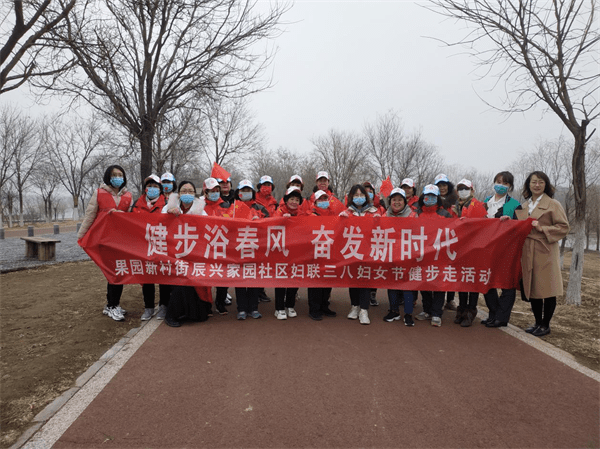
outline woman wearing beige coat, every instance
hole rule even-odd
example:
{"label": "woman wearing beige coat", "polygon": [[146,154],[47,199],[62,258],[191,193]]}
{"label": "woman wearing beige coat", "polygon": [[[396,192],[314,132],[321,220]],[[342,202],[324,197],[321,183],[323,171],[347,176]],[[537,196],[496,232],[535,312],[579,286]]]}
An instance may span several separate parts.
{"label": "woman wearing beige coat", "polygon": [[522,295],[524,300],[529,300],[536,323],[528,328],[525,331],[539,337],[550,333],[550,321],[556,307],[556,297],[563,294],[563,285],[560,267],[559,248],[558,242],[567,236],[569,229],[567,217],[562,206],[558,201],[553,199],[554,189],[547,175],[539,170],[530,174],[524,184],[523,193],[524,198],[528,200],[523,206],[523,211],[516,211],[518,217],[522,219],[529,217],[533,218],[532,229],[525,241],[521,258],[523,276]]}

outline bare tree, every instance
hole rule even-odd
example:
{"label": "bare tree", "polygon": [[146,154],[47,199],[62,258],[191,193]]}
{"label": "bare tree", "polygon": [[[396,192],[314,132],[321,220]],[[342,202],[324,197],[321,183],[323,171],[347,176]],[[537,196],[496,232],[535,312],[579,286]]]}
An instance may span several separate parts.
{"label": "bare tree", "polygon": [[327,135],[318,137],[312,140],[314,147],[311,156],[318,170],[324,170],[328,172],[330,177],[331,187],[335,195],[339,198],[343,198],[354,184],[361,183],[368,177],[371,171],[371,167],[366,161],[363,138],[355,134],[333,130],[330,130]]}
{"label": "bare tree", "polygon": [[0,135],[2,139],[2,146],[6,148],[7,154],[12,154],[12,164],[9,168],[12,172],[11,180],[18,195],[19,205],[19,221],[21,226],[23,226],[23,194],[27,183],[35,168],[39,161],[39,157],[43,146],[37,122],[17,110],[8,108],[3,111],[2,116]]}
{"label": "bare tree", "polygon": [[141,2],[124,0],[108,0],[101,3],[89,0],[77,4],[66,19],[67,25],[56,30],[56,36],[74,56],[79,69],[53,80],[53,84],[44,86],[82,100],[113,119],[126,129],[130,136],[139,142],[141,160],[140,179],[147,177],[152,171],[153,145],[158,124],[175,109],[190,106],[198,97],[239,96],[267,87],[256,84],[274,55],[257,44],[276,35],[278,23],[289,6],[281,3],[274,3],[263,13],[257,13],[256,0],[192,0]]}
{"label": "bare tree", "polygon": [[55,119],[47,127],[46,149],[54,171],[58,177],[59,181],[71,196],[73,203],[73,220],[79,220],[79,203],[85,179],[96,166],[103,165],[105,161],[110,155],[107,146],[108,133],[103,126],[102,121],[92,116],[89,120],[75,118],[67,124],[64,120]]}
{"label": "bare tree", "polygon": [[41,158],[41,160],[34,170],[31,177],[31,184],[36,187],[41,197],[44,214],[47,224],[52,221],[54,197],[61,185],[61,176],[54,169],[48,154],[47,154]]}
{"label": "bare tree", "polygon": [[0,7],[0,14],[3,18],[3,23],[1,37],[3,42],[0,51],[0,94],[4,93],[17,88],[33,77],[56,75],[72,65],[72,60],[54,61],[55,67],[50,69],[50,64],[46,64],[46,59],[50,56],[53,46],[46,39],[51,30],[61,25],[75,4],[76,0],[65,1],[61,0],[57,1],[48,0],[38,1],[32,1],[14,0],[10,2],[5,0]]}
{"label": "bare tree", "polygon": [[19,114],[15,108],[7,106],[3,106],[0,110],[0,188],[0,227],[3,223],[3,212],[4,208],[2,205],[5,197],[4,193],[4,189],[7,184],[14,175],[13,166],[13,162],[15,154],[15,132],[17,128],[16,124]]}
{"label": "bare tree", "polygon": [[246,99],[242,97],[230,100],[225,98],[216,99],[208,99],[203,111],[203,125],[201,129],[203,136],[203,152],[210,166],[214,162],[220,165],[224,166],[234,158],[240,159],[246,155],[259,151],[264,147],[264,138],[261,126],[255,123],[253,117],[246,104]]}
{"label": "bare tree", "polygon": [[[597,46],[600,38],[596,21],[596,0],[499,0],[493,3],[482,0],[430,0],[434,11],[472,26],[472,31],[461,41],[447,44],[466,46],[482,65],[504,82],[507,94],[504,109],[508,113],[530,109],[541,104],[554,113],[572,134],[574,139],[574,147],[572,155],[572,180],[575,202],[575,217],[572,222],[575,238],[569,281],[566,296],[568,303],[581,304],[581,280],[583,271],[586,203],[585,160],[587,142],[595,130],[588,135],[587,128],[599,115],[598,95],[599,79]],[[492,47],[483,47],[491,42]]]}

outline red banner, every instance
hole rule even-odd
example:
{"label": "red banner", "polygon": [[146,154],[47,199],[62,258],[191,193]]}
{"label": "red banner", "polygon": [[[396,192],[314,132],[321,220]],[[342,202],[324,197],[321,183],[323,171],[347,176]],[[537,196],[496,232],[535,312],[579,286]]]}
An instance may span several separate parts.
{"label": "red banner", "polygon": [[486,219],[438,219],[428,220],[411,218],[323,217],[274,218],[256,220],[163,214],[138,214],[117,213],[100,216],[79,243],[101,269],[111,284],[147,284],[266,287],[361,287],[385,289],[486,292],[491,288],[516,288],[521,275],[520,260],[522,245],[531,228],[530,221]]}

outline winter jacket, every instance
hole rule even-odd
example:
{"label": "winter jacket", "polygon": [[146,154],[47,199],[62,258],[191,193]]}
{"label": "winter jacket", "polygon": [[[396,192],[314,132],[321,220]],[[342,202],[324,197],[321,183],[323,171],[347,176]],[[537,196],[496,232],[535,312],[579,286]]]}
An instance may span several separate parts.
{"label": "winter jacket", "polygon": [[170,210],[176,208],[182,213],[190,215],[208,215],[205,211],[205,202],[203,197],[199,198],[194,198],[192,205],[188,210],[184,210],[181,206],[178,193],[171,193],[167,205],[162,209],[162,213],[166,213]]}
{"label": "winter jacket", "polygon": [[204,209],[208,216],[233,217],[233,205],[229,203],[224,201],[220,198],[216,201],[211,201],[205,198],[204,197],[205,205]]}
{"label": "winter jacket", "polygon": [[[340,212],[346,210],[346,206],[338,199],[334,196],[332,191],[330,189],[327,193],[330,203],[329,208],[333,211],[335,215],[339,215]],[[316,207],[314,193],[302,203],[307,203],[306,208],[309,211]]]}
{"label": "winter jacket", "polygon": [[407,204],[402,210],[397,213],[393,213],[391,206],[389,207],[388,208],[385,214],[386,217],[409,217],[413,211],[412,210]]}
{"label": "winter jacket", "polygon": [[138,213],[145,212],[149,213],[158,212],[160,213],[166,204],[165,198],[163,195],[159,195],[154,202],[149,202],[145,194],[136,200],[133,204],[132,208],[132,212],[136,212]]}
{"label": "winter jacket", "polygon": [[97,217],[99,215],[107,213],[112,209],[116,209],[120,211],[127,212],[131,209],[132,195],[124,188],[115,193],[113,188],[103,184],[94,193],[87,206],[84,217],[77,235],[78,240],[84,236]]}
{"label": "winter jacket", "polygon": [[295,210],[290,210],[285,203],[283,206],[278,207],[274,214],[273,213],[273,217],[281,217],[285,215],[286,214],[288,214],[293,217],[300,216],[304,216],[308,215],[307,211],[302,209],[301,205]]}
{"label": "winter jacket", "polygon": [[[519,201],[511,197],[507,193],[506,197],[505,202],[498,210],[495,215],[495,218],[499,218],[502,216],[509,216],[510,218],[517,219],[515,211],[522,209],[521,205],[520,205]],[[487,211],[487,202],[495,195],[491,195],[486,197],[484,201],[484,205]]]}
{"label": "winter jacket", "polygon": [[370,204],[365,207],[358,208],[353,205],[351,205],[347,208],[345,212],[349,215],[358,216],[380,216],[379,211],[377,208]]}
{"label": "winter jacket", "polygon": [[425,206],[421,209],[414,211],[409,215],[410,217],[427,218],[439,219],[440,218],[453,218],[451,214],[442,207],[439,207],[436,205],[432,206]]}
{"label": "winter jacket", "polygon": [[[523,289],[526,297],[539,299],[563,295],[563,284],[560,266],[559,241],[568,235],[570,229],[567,217],[561,204],[556,200],[544,195],[529,217],[538,221],[542,231],[532,228],[530,233],[526,239],[523,248],[521,261],[523,278]],[[528,219],[528,205],[524,204],[523,210],[516,210],[518,219]]]}
{"label": "winter jacket", "polygon": [[415,195],[414,194],[407,202],[408,206],[414,211],[416,211],[418,208],[418,203],[419,197]]}
{"label": "winter jacket", "polygon": [[266,196],[259,191],[255,194],[255,200],[261,205],[267,209],[269,216],[273,216],[278,207],[277,200],[270,194]]}
{"label": "winter jacket", "polygon": [[487,217],[487,211],[483,203],[472,196],[463,203],[457,200],[456,207],[456,213],[459,218],[482,218]]}

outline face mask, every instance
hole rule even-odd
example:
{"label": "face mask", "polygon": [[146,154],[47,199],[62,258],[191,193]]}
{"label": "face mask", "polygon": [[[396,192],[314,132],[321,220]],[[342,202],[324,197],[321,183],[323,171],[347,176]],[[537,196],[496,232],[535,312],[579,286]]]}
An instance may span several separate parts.
{"label": "face mask", "polygon": [[250,201],[252,198],[252,192],[239,192],[239,196],[240,200],[245,201]]}
{"label": "face mask", "polygon": [[153,199],[157,198],[160,194],[160,189],[157,187],[148,187],[146,190],[146,194],[147,198],[152,199]]}
{"label": "face mask", "polygon": [[194,195],[192,194],[183,194],[179,196],[182,203],[188,205],[192,203],[193,203],[194,197]]}
{"label": "face mask", "polygon": [[507,194],[508,190],[508,187],[501,184],[495,184],[494,187],[495,192],[499,195],[503,195]]}
{"label": "face mask", "polygon": [[329,202],[328,200],[326,201],[320,201],[316,203],[317,207],[321,208],[322,209],[327,209],[329,206]]}
{"label": "face mask", "polygon": [[432,206],[437,205],[438,200],[436,195],[426,195],[423,199],[423,203],[427,206]]}
{"label": "face mask", "polygon": [[364,197],[355,197],[353,200],[354,204],[360,207],[361,206],[363,206],[366,202],[366,198]]}
{"label": "face mask", "polygon": [[218,201],[218,200],[220,197],[220,192],[209,192],[208,195],[208,200],[214,202]]}
{"label": "face mask", "polygon": [[173,184],[169,183],[164,183],[166,184],[162,184],[164,192],[168,193],[172,192],[173,188]]}
{"label": "face mask", "polygon": [[272,187],[267,185],[263,185],[260,187],[260,191],[263,195],[267,196],[270,195],[272,191]]}
{"label": "face mask", "polygon": [[371,201],[374,199],[374,193],[370,192],[368,192],[369,197]]}
{"label": "face mask", "polygon": [[120,177],[112,177],[110,181],[111,185],[114,187],[118,188],[122,186],[124,182],[124,178]]}
{"label": "face mask", "polygon": [[470,195],[471,197],[471,191],[469,190],[459,190],[458,193],[459,198],[463,199],[467,199]]}

